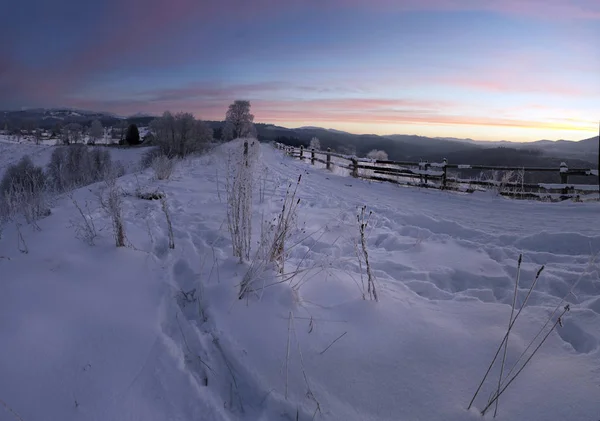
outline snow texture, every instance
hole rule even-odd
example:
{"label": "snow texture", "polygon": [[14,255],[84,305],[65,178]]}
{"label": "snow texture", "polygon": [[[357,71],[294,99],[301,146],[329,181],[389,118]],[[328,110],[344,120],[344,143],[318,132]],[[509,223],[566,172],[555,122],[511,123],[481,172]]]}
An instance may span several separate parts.
{"label": "snow texture", "polygon": [[[19,254],[14,226],[6,225],[0,245],[0,420],[14,420],[9,408],[25,420],[305,420],[314,419],[333,420],[381,420],[474,421],[496,385],[496,369],[470,411],[465,410],[507,328],[518,255],[523,252],[519,306],[540,265],[547,265],[535,290],[512,333],[508,347],[507,366],[511,365],[549,314],[579,278],[570,313],[501,398],[497,420],[551,420],[594,421],[600,419],[600,285],[596,255],[600,247],[599,203],[513,201],[485,193],[465,194],[410,188],[355,179],[283,155],[281,151],[262,144],[254,194],[254,243],[258,241],[261,223],[278,213],[287,187],[301,176],[298,221],[287,251],[286,272],[299,270],[291,280],[281,283],[273,271],[256,274],[265,289],[246,299],[238,300],[239,285],[252,262],[239,263],[231,254],[231,241],[226,229],[225,167],[229,154],[239,153],[242,144],[233,141],[205,156],[181,162],[169,181],[154,180],[151,170],[117,180],[123,192],[127,248],[115,249],[108,218],[95,202],[101,183],[77,190],[74,198],[81,204],[88,202],[100,236],[92,247],[75,238],[72,225],[80,216],[69,198],[56,199],[50,216],[40,221],[41,232],[22,227],[30,254]],[[357,211],[363,205],[373,212],[366,242],[381,301],[362,300],[360,268],[354,250],[358,238]],[[166,218],[159,201],[140,200],[135,192],[164,191],[173,226],[176,249],[169,250]]]}
{"label": "snow texture", "polygon": [[[0,178],[8,166],[15,164],[24,156],[28,155],[36,166],[45,166],[50,162],[50,158],[55,147],[55,142],[53,141],[49,144],[41,144],[36,146],[34,142],[28,141],[16,142],[9,139],[9,136],[0,136]],[[131,172],[136,170],[139,164],[140,154],[148,150],[147,148],[124,148],[108,147],[113,161],[120,161],[124,166],[127,173]]]}

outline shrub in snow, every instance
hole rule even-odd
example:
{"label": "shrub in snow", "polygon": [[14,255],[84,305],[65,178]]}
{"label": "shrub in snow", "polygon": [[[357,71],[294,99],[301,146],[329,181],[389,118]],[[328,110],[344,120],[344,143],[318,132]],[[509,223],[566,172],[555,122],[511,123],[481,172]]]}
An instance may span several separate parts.
{"label": "shrub in snow", "polygon": [[24,156],[17,164],[8,167],[0,183],[0,206],[3,219],[14,219],[21,215],[29,223],[33,224],[41,217],[47,215],[49,211],[46,199],[46,176],[41,167],[36,167],[28,156]]}
{"label": "shrub in snow", "polygon": [[525,173],[523,169],[518,171],[493,171],[487,176],[483,171],[478,179],[488,182],[493,186],[489,188],[499,195],[516,195],[525,193],[524,192]]}
{"label": "shrub in snow", "polygon": [[48,172],[49,180],[52,186],[56,191],[61,192],[67,191],[76,188],[103,180],[109,174],[120,176],[124,174],[124,169],[121,164],[112,161],[109,150],[98,148],[92,149],[83,145],[74,145],[69,147],[60,147],[53,150],[48,168]]}
{"label": "shrub in snow", "polygon": [[237,141],[230,151],[227,165],[226,184],[227,206],[227,224],[232,239],[233,253],[234,257],[238,257],[241,261],[250,259],[251,239],[252,199],[255,163],[257,159],[257,152],[258,146],[254,141],[244,140],[243,144]]}
{"label": "shrub in snow", "polygon": [[117,179],[115,174],[107,174],[105,181],[105,190],[99,199],[102,207],[111,219],[115,243],[117,247],[125,247],[125,232],[122,214],[122,199],[123,195],[121,190],[117,183]]}
{"label": "shrub in snow", "polygon": [[297,196],[297,191],[301,181],[301,174],[295,184],[289,184],[286,193],[282,207],[276,217],[270,220],[263,220],[261,228],[261,238],[259,243],[259,247],[249,269],[245,275],[240,285],[239,299],[243,299],[250,291],[257,291],[253,284],[259,275],[269,264],[274,263],[280,275],[284,277],[283,281],[288,281],[292,279],[295,274],[285,274],[284,269],[287,251],[286,246],[291,235],[297,219],[297,211],[300,200]]}
{"label": "shrub in snow", "polygon": [[82,208],[72,194],[69,197],[82,218],[76,221],[71,221],[71,225],[75,228],[76,238],[80,239],[91,246],[95,245],[95,240],[97,236],[97,233],[92,214],[89,207],[89,204],[86,200],[85,207],[85,212]]}
{"label": "shrub in snow", "polygon": [[309,147],[309,149],[313,149],[317,151],[321,149],[321,146],[320,141],[317,137],[313,137],[310,142]]}
{"label": "shrub in snow", "polygon": [[158,157],[163,156],[163,153],[161,149],[157,147],[152,147],[143,154],[140,160],[139,165],[140,169],[143,170],[152,167],[154,159]]}
{"label": "shrub in snow", "polygon": [[167,111],[162,116],[151,123],[151,130],[154,136],[154,142],[158,147],[162,154],[171,158],[178,157],[182,158],[193,153],[203,152],[213,140],[213,134],[212,130],[205,122],[196,120],[192,114],[188,113],[178,113],[174,115]]}
{"label": "shrub in snow", "polygon": [[367,158],[376,160],[387,161],[388,159],[388,155],[385,151],[381,150],[374,150],[376,149],[372,150],[367,154]]}
{"label": "shrub in snow", "polygon": [[158,180],[166,180],[170,178],[175,167],[176,161],[175,159],[172,159],[165,155],[160,155],[162,156],[155,157],[152,162],[152,169],[154,170],[155,176]]}

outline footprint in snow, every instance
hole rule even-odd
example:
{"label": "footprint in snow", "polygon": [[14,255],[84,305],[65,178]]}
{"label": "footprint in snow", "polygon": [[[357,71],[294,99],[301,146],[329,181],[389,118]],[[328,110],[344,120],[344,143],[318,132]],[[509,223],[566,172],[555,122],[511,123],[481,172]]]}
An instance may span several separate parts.
{"label": "footprint in snow", "polygon": [[589,353],[595,351],[598,346],[598,339],[581,328],[574,320],[566,319],[563,323],[563,327],[557,326],[557,332],[561,339],[567,343],[578,353]]}

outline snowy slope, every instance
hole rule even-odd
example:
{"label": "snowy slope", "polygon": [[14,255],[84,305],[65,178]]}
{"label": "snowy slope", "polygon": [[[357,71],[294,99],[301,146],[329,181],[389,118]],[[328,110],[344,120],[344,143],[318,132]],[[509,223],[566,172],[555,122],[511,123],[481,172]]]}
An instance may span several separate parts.
{"label": "snowy slope", "polygon": [[[33,142],[29,141],[16,142],[9,139],[9,137],[0,135],[0,178],[7,167],[17,163],[23,156],[27,155],[31,158],[35,165],[42,166],[46,166],[49,162],[55,145],[45,144],[37,145]],[[120,161],[124,166],[127,172],[134,171],[137,167],[140,158],[140,154],[144,152],[146,148],[109,148],[113,161]]]}
{"label": "snowy slope", "polygon": [[[114,249],[109,221],[95,203],[96,185],[76,191],[78,203],[89,202],[101,236],[93,248],[76,239],[71,224],[78,219],[76,209],[68,198],[58,199],[50,216],[40,222],[41,231],[23,229],[31,253],[19,254],[14,226],[7,226],[0,244],[0,401],[24,419],[97,420],[304,420],[313,419],[338,420],[474,420],[498,381],[495,368],[471,411],[465,410],[507,328],[518,255],[524,253],[519,300],[521,304],[539,266],[546,265],[539,282],[510,338],[506,365],[509,369],[574,282],[580,281],[570,300],[572,309],[500,400],[498,420],[597,420],[600,416],[600,283],[595,255],[600,249],[599,204],[512,201],[490,195],[468,195],[413,189],[339,176],[287,157],[263,144],[254,195],[254,240],[258,240],[260,223],[278,211],[287,185],[301,175],[298,225],[285,267],[299,274],[282,284],[272,272],[260,273],[260,283],[266,286],[260,299],[237,300],[238,286],[249,266],[231,257],[231,241],[226,229],[225,168],[228,154],[242,147],[233,142],[209,155],[181,163],[170,181],[155,181],[149,172],[119,180],[125,194],[126,233],[132,248]],[[357,208],[366,204],[374,215],[367,243],[381,301],[361,300],[361,275],[353,244],[358,239]],[[174,227],[176,249],[167,248],[166,221],[159,202],[135,198],[135,189],[165,191]],[[0,421],[15,418],[1,405]]]}

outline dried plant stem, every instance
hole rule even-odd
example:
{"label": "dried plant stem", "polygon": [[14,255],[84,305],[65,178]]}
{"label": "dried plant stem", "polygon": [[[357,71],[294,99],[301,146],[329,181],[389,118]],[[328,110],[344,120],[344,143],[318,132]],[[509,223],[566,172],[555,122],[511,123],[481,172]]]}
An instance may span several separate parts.
{"label": "dried plant stem", "polygon": [[545,266],[542,266],[538,271],[534,280],[528,292],[522,305],[512,321],[509,326],[509,328],[497,350],[493,359],[488,368],[475,393],[469,404],[467,409],[470,409],[473,403],[491,370],[502,349],[503,346],[508,337],[509,332],[512,328],[517,320],[522,311],[525,307],[532,292]]}
{"label": "dried plant stem", "polygon": [[[515,286],[508,327],[507,335],[507,339],[504,344],[503,356],[501,366],[500,375],[498,381],[497,394],[500,390],[506,358],[509,338],[517,297],[520,274],[521,265],[522,261],[522,254],[520,254],[518,260],[517,273],[516,277]],[[494,413],[494,419],[497,413],[499,401],[497,398]]]}
{"label": "dried plant stem", "polygon": [[366,243],[366,236],[365,232],[371,217],[372,213],[370,211],[367,217],[366,212],[366,206],[362,206],[360,213],[357,217],[359,225],[360,239],[363,257],[365,263],[367,274],[367,292],[369,297],[373,300],[378,301],[378,296],[370,264],[369,259],[368,251]]}
{"label": "dried plant stem", "polygon": [[2,404],[8,412],[12,414],[14,417],[16,419],[20,421],[24,421],[17,413],[2,400],[0,398],[0,404]]}
{"label": "dried plant stem", "polygon": [[285,399],[289,398],[288,397],[288,384],[289,366],[290,348],[291,330],[292,316],[292,312],[290,311],[288,319],[288,331],[286,351],[285,372]]}
{"label": "dried plant stem", "polygon": [[324,354],[332,345],[340,339],[347,334],[347,331],[346,331],[338,337],[329,345],[322,351],[318,354],[320,355]]}
{"label": "dried plant stem", "polygon": [[[545,323],[525,349],[520,355],[511,368],[502,383],[503,385],[506,380],[510,376],[521,360],[534,343],[551,321],[566,300],[568,296],[572,294],[576,287],[583,278],[583,276],[587,271],[581,274],[578,279],[574,281],[570,289],[561,300],[557,305],[546,321]],[[596,259],[599,255],[595,255],[590,260],[588,267],[595,263]]]}
{"label": "dried plant stem", "polygon": [[570,306],[566,305],[563,311],[557,319],[553,326],[547,333],[542,340],[535,349],[533,353],[530,355],[523,365],[508,382],[500,391],[495,394],[493,398],[486,406],[481,412],[483,416],[493,403],[497,401],[499,397],[517,377],[531,360],[549,336],[556,326],[562,323],[562,316],[570,310]]}

